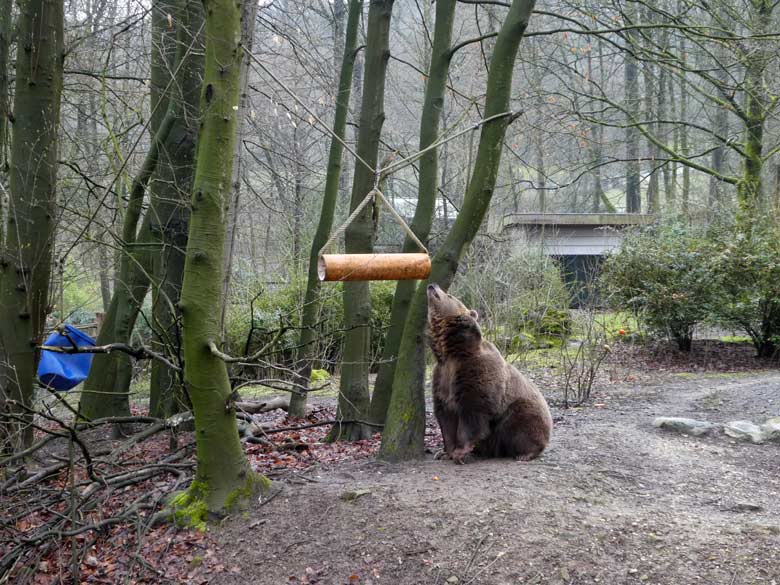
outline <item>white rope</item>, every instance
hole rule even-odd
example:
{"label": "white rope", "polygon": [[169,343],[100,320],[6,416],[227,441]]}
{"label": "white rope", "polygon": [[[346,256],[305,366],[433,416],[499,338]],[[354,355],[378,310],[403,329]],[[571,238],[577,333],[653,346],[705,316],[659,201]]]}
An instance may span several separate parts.
{"label": "white rope", "polygon": [[322,256],[327,249],[345,232],[348,227],[368,204],[372,199],[377,199],[385,205],[390,212],[395,221],[399,224],[404,231],[423,253],[427,254],[428,250],[393,207],[379,188],[375,186],[359,204],[345,221],[331,236],[319,251],[318,256]]}
{"label": "white rope", "polygon": [[347,227],[352,223],[371,200],[377,198],[388,208],[392,216],[418,248],[427,254],[428,250],[390,203],[379,188],[380,179],[411,165],[430,151],[469,132],[474,131],[486,123],[506,117],[515,118],[518,114],[512,111],[503,112],[480,120],[466,129],[451,135],[442,137],[438,140],[410,156],[395,163],[388,164],[384,167],[375,169],[361,157],[339,136],[313,112],[299,96],[274,74],[256,57],[244,46],[245,53],[270,77],[323,128],[325,132],[338,142],[360,162],[374,173],[374,185],[372,189],[337,230],[330,237],[320,250],[318,255],[322,255],[327,248],[346,231]]}

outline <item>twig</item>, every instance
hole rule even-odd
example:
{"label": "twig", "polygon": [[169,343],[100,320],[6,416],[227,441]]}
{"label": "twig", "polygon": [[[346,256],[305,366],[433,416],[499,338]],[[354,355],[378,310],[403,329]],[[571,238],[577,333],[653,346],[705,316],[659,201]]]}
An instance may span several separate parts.
{"label": "twig", "polygon": [[263,430],[267,434],[299,430],[316,427],[339,423],[340,424],[362,424],[378,428],[383,428],[385,425],[361,420],[328,420],[299,426],[285,427],[267,430]]}
{"label": "twig", "polygon": [[92,354],[109,354],[116,350],[127,354],[137,360],[150,359],[156,360],[162,363],[174,371],[180,372],[181,368],[170,361],[166,357],[159,353],[155,352],[144,346],[133,347],[124,343],[114,343],[101,346],[62,347],[56,346],[38,346],[37,349],[56,353],[73,354],[81,354],[85,353]]}
{"label": "twig", "polygon": [[249,356],[237,357],[232,357],[219,350],[215,342],[211,339],[208,343],[208,346],[212,354],[227,363],[235,363],[243,361],[247,361],[251,362],[256,360],[261,356],[268,352],[269,348],[273,346],[287,330],[287,327],[283,327],[278,330],[276,334],[271,340],[255,353]]}

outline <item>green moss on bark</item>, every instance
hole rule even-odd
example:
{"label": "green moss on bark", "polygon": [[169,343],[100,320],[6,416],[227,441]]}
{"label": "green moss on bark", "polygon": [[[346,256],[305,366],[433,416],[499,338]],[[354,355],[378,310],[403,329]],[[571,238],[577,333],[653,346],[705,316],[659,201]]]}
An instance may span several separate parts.
{"label": "green moss on bark", "polygon": [[264,476],[252,472],[247,474],[243,484],[232,490],[224,499],[224,507],[220,510],[214,510],[209,507],[209,487],[207,482],[197,480],[193,481],[188,489],[173,495],[169,500],[168,506],[171,520],[175,526],[183,528],[194,528],[204,532],[210,520],[223,518],[227,514],[246,509],[255,495],[267,492],[271,486],[271,481]]}

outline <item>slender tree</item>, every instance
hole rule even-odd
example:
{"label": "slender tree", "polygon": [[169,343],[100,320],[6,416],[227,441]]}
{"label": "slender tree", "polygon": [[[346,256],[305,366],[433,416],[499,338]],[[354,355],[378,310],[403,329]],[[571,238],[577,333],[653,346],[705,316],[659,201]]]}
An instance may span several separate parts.
{"label": "slender tree", "polygon": [[[97,338],[97,345],[128,342],[140,308],[149,286],[149,267],[151,262],[150,231],[151,212],[146,214],[138,234],[137,229],[142,213],[146,186],[157,164],[162,143],[171,129],[175,120],[173,116],[168,116],[164,120],[147,153],[133,181],[123,223],[121,241],[123,247],[115,290]],[[120,352],[115,352],[108,354],[95,354],[88,377],[84,384],[80,401],[80,415],[87,419],[92,419],[129,414],[129,389],[132,367],[129,356]]]}
{"label": "slender tree", "polygon": [[[483,125],[473,172],[460,212],[445,240],[433,259],[429,282],[436,282],[446,289],[451,284],[462,256],[476,235],[487,212],[495,188],[506,130],[514,115],[504,115],[509,111],[514,66],[519,46],[535,4],[535,0],[513,0],[497,37],[490,64],[485,101],[485,117],[501,116]],[[422,283],[415,293],[404,330],[395,373],[392,396],[383,434],[380,455],[386,459],[396,460],[422,457],[424,450],[425,412],[424,382],[425,366],[423,338],[427,309],[425,290],[427,283]]]}
{"label": "slender tree", "polygon": [[[172,255],[179,254],[182,240],[186,241],[179,223],[186,208],[175,203],[180,196],[175,181],[186,183],[194,148],[193,119],[197,111],[193,103],[193,83],[197,83],[202,67],[198,37],[193,36],[201,27],[202,18],[195,0],[177,0],[178,4],[168,1],[155,7],[151,78],[152,117],[149,124],[153,142],[132,183],[122,229],[122,252],[113,296],[97,339],[98,344],[129,343],[142,305],[151,285],[155,261],[161,264],[160,252],[163,230],[179,239],[168,248]],[[83,418],[92,419],[130,414],[129,392],[132,375],[132,363],[130,357],[120,352],[96,354],[82,392],[80,411]],[[144,215],[143,208],[146,191],[154,177],[158,194],[150,198],[151,205]],[[158,414],[163,412],[157,408],[161,401],[157,392],[151,408]],[[177,72],[176,83],[171,80],[171,72]],[[157,171],[161,161],[168,170]],[[170,301],[170,294],[165,294],[160,300]],[[163,372],[156,370],[159,378]],[[171,190],[162,194],[161,189]]]}
{"label": "slender tree", "polygon": [[[626,128],[626,213],[639,213],[641,209],[640,178],[639,149],[639,138],[640,134],[637,128],[629,122]],[[639,81],[637,60],[630,49],[625,52],[624,71],[625,97],[626,109],[630,112],[636,112],[639,106]],[[628,21],[633,25],[634,19],[629,11]]]}
{"label": "slender tree", "polygon": [[[297,360],[300,386],[308,386],[311,375],[316,336],[315,326],[320,310],[320,284],[317,271],[318,253],[329,237],[333,224],[342,173],[343,146],[340,140],[332,139],[330,146],[325,186],[319,220],[310,251],[306,290],[304,300]],[[348,8],[346,31],[336,98],[336,106],[332,131],[343,141],[346,136],[346,124],[348,116],[354,66],[356,56],[359,25],[363,4],[363,0],[350,0]],[[289,414],[293,416],[303,416],[305,412],[306,396],[293,394],[290,399]]]}
{"label": "slender tree", "polygon": [[[59,116],[63,78],[63,3],[57,0],[24,0],[20,5],[16,83],[13,111],[14,124],[11,150],[10,193],[4,254],[0,261],[0,335],[9,367],[9,374],[4,392],[20,404],[16,411],[26,417],[34,396],[34,380],[39,353],[35,348],[40,343],[49,310],[49,285],[54,245]],[[21,437],[21,444],[30,444],[33,438],[33,427],[26,424]]]}
{"label": "slender tree", "polygon": [[[4,176],[8,165],[8,146],[10,137],[9,126],[10,93],[9,72],[10,63],[9,58],[11,44],[13,12],[10,7],[0,12],[0,171]],[[3,219],[2,206],[3,196],[0,194],[0,223]],[[2,227],[0,227],[0,237],[2,234]]]}
{"label": "slender tree", "polygon": [[220,315],[224,266],[225,235],[229,202],[240,89],[240,70],[244,54],[240,39],[241,4],[227,0],[205,0],[205,66],[200,106],[201,120],[184,275],[180,304],[183,324],[184,374],[186,387],[192,402],[196,431],[197,469],[195,479],[187,491],[173,500],[174,507],[195,522],[203,520],[206,511],[219,514],[244,501],[259,488],[268,485],[268,480],[252,471],[241,447],[236,424],[235,411],[226,364],[217,354],[216,346],[221,340]]}
{"label": "slender tree", "polygon": [[[331,440],[355,440],[369,438],[372,428],[361,422],[348,421],[367,421],[370,403],[368,383],[370,361],[371,319],[371,302],[369,282],[345,282],[343,296],[346,331],[344,345],[337,419],[344,422],[335,423],[327,438]],[[380,139],[384,118],[384,94],[387,64],[389,59],[390,23],[394,0],[371,0],[368,13],[365,58],[365,74],[363,86],[359,133],[356,152],[366,164],[358,162],[355,166],[350,206],[350,211],[354,210],[374,186]],[[347,253],[368,253],[372,252],[375,233],[372,206],[366,206],[345,231],[345,248]]]}
{"label": "slender tree", "polygon": [[249,82],[249,75],[258,4],[258,0],[243,0],[242,5],[242,20],[241,27],[242,43],[246,50],[246,54],[241,64],[241,90],[239,106],[239,112],[232,178],[231,184],[233,190],[228,213],[228,223],[226,236],[225,257],[225,271],[223,279],[223,302],[221,310],[221,318],[222,336],[224,341],[230,288],[236,240],[238,232],[239,215],[244,166],[243,156],[245,151],[243,143],[247,122],[246,118],[249,112],[249,98],[247,93]]}
{"label": "slender tree", "polygon": [[[430,62],[425,91],[420,127],[420,150],[427,148],[438,139],[447,81],[453,52],[451,44],[454,19],[457,2],[453,0],[439,0],[436,5],[435,23]],[[371,404],[370,417],[373,422],[383,425],[391,397],[396,360],[409,308],[416,286],[416,281],[399,281],[396,287],[391,311],[390,326],[386,337],[381,361],[374,388]],[[438,148],[433,148],[420,159],[417,204],[411,228],[420,240],[424,242],[430,234],[438,191]],[[403,252],[416,252],[416,244],[407,236],[404,241]]]}
{"label": "slender tree", "polygon": [[[176,362],[180,360],[180,317],[177,310],[183,274],[189,216],[188,199],[192,186],[199,117],[199,93],[203,70],[203,57],[201,33],[203,24],[203,12],[201,0],[179,0],[170,13],[176,20],[177,53],[171,63],[171,71],[178,71],[176,82],[169,91],[167,114],[174,118],[173,126],[162,143],[159,161],[149,183],[151,223],[154,251],[152,258],[153,283],[152,298],[153,350],[172,353]],[[180,377],[163,363],[155,359],[151,367],[149,414],[153,416],[165,417],[179,411],[185,403],[181,390]]]}

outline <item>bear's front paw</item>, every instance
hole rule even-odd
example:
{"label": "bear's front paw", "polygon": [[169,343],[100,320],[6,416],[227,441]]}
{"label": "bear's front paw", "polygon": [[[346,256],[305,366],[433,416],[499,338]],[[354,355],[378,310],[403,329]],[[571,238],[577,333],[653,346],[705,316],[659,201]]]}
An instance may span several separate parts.
{"label": "bear's front paw", "polygon": [[471,448],[460,448],[462,449],[457,449],[452,452],[450,458],[456,463],[460,464],[464,464],[471,459]]}
{"label": "bear's front paw", "polygon": [[451,454],[449,453],[444,449],[439,449],[434,455],[434,460],[444,460],[449,459],[451,458]]}

